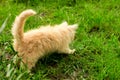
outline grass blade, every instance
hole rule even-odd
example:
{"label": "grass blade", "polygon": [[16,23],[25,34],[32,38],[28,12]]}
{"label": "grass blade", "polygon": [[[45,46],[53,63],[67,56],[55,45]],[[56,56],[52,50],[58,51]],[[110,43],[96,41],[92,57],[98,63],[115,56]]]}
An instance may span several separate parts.
{"label": "grass blade", "polygon": [[3,31],[6,26],[8,20],[10,16],[10,13],[9,15],[5,20],[0,29],[0,33]]}

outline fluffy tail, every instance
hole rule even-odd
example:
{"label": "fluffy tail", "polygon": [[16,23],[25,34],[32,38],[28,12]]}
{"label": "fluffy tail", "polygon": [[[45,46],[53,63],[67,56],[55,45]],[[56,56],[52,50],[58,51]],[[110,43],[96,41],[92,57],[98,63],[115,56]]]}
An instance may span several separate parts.
{"label": "fluffy tail", "polygon": [[17,16],[13,24],[12,30],[12,34],[14,38],[16,41],[16,42],[20,43],[21,42],[23,38],[23,35],[24,31],[23,33],[24,29],[24,25],[27,17],[28,18],[30,16],[34,15],[37,13],[31,9],[29,9],[24,11],[19,15]]}

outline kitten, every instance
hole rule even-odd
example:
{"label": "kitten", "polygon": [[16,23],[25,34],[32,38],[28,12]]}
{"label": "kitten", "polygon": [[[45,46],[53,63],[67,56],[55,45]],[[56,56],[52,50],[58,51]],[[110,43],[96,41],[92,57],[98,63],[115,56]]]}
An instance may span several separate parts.
{"label": "kitten", "polygon": [[35,64],[38,60],[39,59],[45,55],[49,53],[58,52],[58,53],[73,54],[75,50],[74,48],[73,50],[69,48],[69,44],[73,41],[75,34],[75,30],[77,29],[78,25],[76,24],[72,25],[68,25],[68,23],[66,22],[64,22],[58,25],[50,26],[51,25],[45,26],[41,26],[40,28],[32,30],[29,31],[24,33],[24,26],[25,22],[28,17],[36,14],[36,12],[31,9],[27,9],[29,10],[26,10],[21,13],[16,18],[13,25],[12,30],[12,34],[14,38],[14,41],[13,46],[15,50],[16,51],[18,52],[18,56],[22,58],[22,62],[26,64],[29,69],[30,69],[35,66]]}

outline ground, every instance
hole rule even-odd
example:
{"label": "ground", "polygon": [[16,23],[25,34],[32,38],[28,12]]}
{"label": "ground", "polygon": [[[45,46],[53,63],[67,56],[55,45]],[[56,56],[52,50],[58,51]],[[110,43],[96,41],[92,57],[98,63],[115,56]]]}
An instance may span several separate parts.
{"label": "ground", "polygon": [[[63,79],[70,80],[116,80],[120,79],[120,1],[118,0],[62,0],[29,0],[1,0],[0,3],[0,26],[4,23],[5,19],[9,16],[5,29],[0,33],[0,80],[9,80],[7,79],[14,80],[65,80]],[[75,39],[71,45],[70,46],[71,48],[75,48],[76,50],[75,54],[71,55],[56,54],[49,55],[39,60],[32,72],[30,73],[27,71],[17,67],[13,62],[13,57],[17,54],[14,50],[12,46],[12,39],[11,30],[12,24],[16,16],[17,15],[21,12],[26,9],[30,9],[30,8],[36,11],[37,15],[34,16],[29,18],[26,23],[25,27],[25,31],[32,29],[37,28],[41,25],[45,25],[50,24],[52,25],[62,23],[60,22],[66,21],[70,24],[78,23],[80,25],[79,26],[76,33]]]}

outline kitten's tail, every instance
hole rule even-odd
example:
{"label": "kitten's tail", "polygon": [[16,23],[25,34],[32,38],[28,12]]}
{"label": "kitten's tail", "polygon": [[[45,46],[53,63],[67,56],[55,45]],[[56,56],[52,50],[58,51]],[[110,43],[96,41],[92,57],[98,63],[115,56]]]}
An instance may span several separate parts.
{"label": "kitten's tail", "polygon": [[19,15],[17,16],[13,24],[12,31],[12,36],[13,34],[15,41],[16,39],[16,42],[20,43],[22,40],[23,39],[24,27],[25,22],[28,17],[36,14],[36,12],[31,9],[29,9],[24,11]]}

